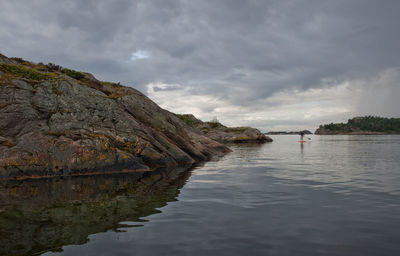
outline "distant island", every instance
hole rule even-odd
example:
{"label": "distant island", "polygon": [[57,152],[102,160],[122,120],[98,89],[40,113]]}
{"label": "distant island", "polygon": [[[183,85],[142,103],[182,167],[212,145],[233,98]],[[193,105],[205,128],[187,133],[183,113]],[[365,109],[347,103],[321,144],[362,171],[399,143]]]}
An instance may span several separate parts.
{"label": "distant island", "polygon": [[363,135],[386,134],[400,134],[400,118],[389,118],[374,116],[365,116],[363,117],[357,117],[349,119],[347,123],[332,123],[318,126],[320,127],[315,131],[315,135],[338,135],[342,134]]}
{"label": "distant island", "polygon": [[301,133],[301,132],[305,134],[312,134],[312,132],[308,130],[303,130],[301,131],[271,131],[264,134],[269,135],[297,135]]}

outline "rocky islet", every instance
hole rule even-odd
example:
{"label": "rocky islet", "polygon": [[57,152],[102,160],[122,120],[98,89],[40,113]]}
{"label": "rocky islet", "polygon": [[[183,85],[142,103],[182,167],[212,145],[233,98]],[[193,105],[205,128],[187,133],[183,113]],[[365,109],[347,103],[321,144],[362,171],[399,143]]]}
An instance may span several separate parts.
{"label": "rocky islet", "polygon": [[198,119],[192,114],[182,114],[177,116],[190,126],[201,131],[208,137],[221,143],[260,143],[271,142],[273,141],[270,137],[263,134],[257,129],[250,127],[228,127],[222,124],[216,120],[208,122],[204,122]]}

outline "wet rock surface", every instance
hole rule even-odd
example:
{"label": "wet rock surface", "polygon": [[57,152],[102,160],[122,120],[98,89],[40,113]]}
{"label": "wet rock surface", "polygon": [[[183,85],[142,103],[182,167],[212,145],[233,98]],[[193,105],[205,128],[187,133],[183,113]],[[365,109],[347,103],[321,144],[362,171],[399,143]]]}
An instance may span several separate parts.
{"label": "wet rock surface", "polygon": [[124,172],[150,170],[159,166],[168,167],[182,165],[189,165],[197,161],[202,161],[229,151],[227,147],[205,136],[200,132],[190,127],[174,114],[161,108],[140,92],[132,88],[113,83],[99,81],[87,73],[64,71],[59,66],[35,64],[18,59],[10,59],[0,54],[0,179],[32,177],[59,176],[111,172]]}

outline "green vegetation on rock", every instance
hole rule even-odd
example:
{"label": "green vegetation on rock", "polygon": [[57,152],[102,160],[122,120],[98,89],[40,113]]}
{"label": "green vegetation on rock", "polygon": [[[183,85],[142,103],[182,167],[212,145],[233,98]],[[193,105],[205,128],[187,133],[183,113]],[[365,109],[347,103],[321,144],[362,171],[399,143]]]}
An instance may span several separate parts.
{"label": "green vegetation on rock", "polygon": [[4,63],[0,64],[0,70],[4,72],[4,73],[8,73],[16,76],[28,79],[40,81],[41,80],[45,80],[49,79],[54,78],[54,74],[50,73],[41,72],[31,68],[25,66],[19,65],[7,64]]}
{"label": "green vegetation on rock", "polygon": [[105,81],[100,82],[105,85],[108,85],[114,87],[122,87],[119,81],[118,83],[113,82]]}
{"label": "green vegetation on rock", "polygon": [[77,80],[83,79],[85,77],[83,73],[70,69],[66,68],[65,67],[62,71],[62,72],[70,77],[71,77]]}
{"label": "green vegetation on rock", "polygon": [[212,121],[210,122],[204,122],[207,124],[212,128],[214,129],[216,128],[220,128],[227,127],[225,126],[220,123],[216,121]]}
{"label": "green vegetation on rock", "polygon": [[193,123],[193,122],[188,116],[188,115],[181,114],[177,114],[178,117],[187,124],[191,126]]}

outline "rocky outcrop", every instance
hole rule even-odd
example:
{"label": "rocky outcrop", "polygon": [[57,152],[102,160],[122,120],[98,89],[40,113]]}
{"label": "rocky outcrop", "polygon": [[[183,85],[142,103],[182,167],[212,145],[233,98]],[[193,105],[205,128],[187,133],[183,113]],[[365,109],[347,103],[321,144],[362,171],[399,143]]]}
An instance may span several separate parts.
{"label": "rocky outcrop", "polygon": [[174,114],[162,109],[143,94],[132,88],[109,82],[100,82],[90,74],[62,68],[55,65],[34,64],[20,59],[11,59],[0,54],[0,179],[16,178],[73,175],[110,172],[127,172],[152,169],[161,166],[166,167],[191,164],[197,161],[202,161],[229,151],[227,147],[205,136],[200,132],[191,128]]}
{"label": "rocky outcrop", "polygon": [[227,127],[216,121],[214,122],[204,122],[198,119],[191,114],[184,114],[180,115],[177,115],[179,118],[194,128],[199,130],[204,133],[204,135],[212,139],[222,143],[237,143],[248,142],[257,143],[272,142],[272,139],[270,137],[266,136],[257,129],[249,127]]}

